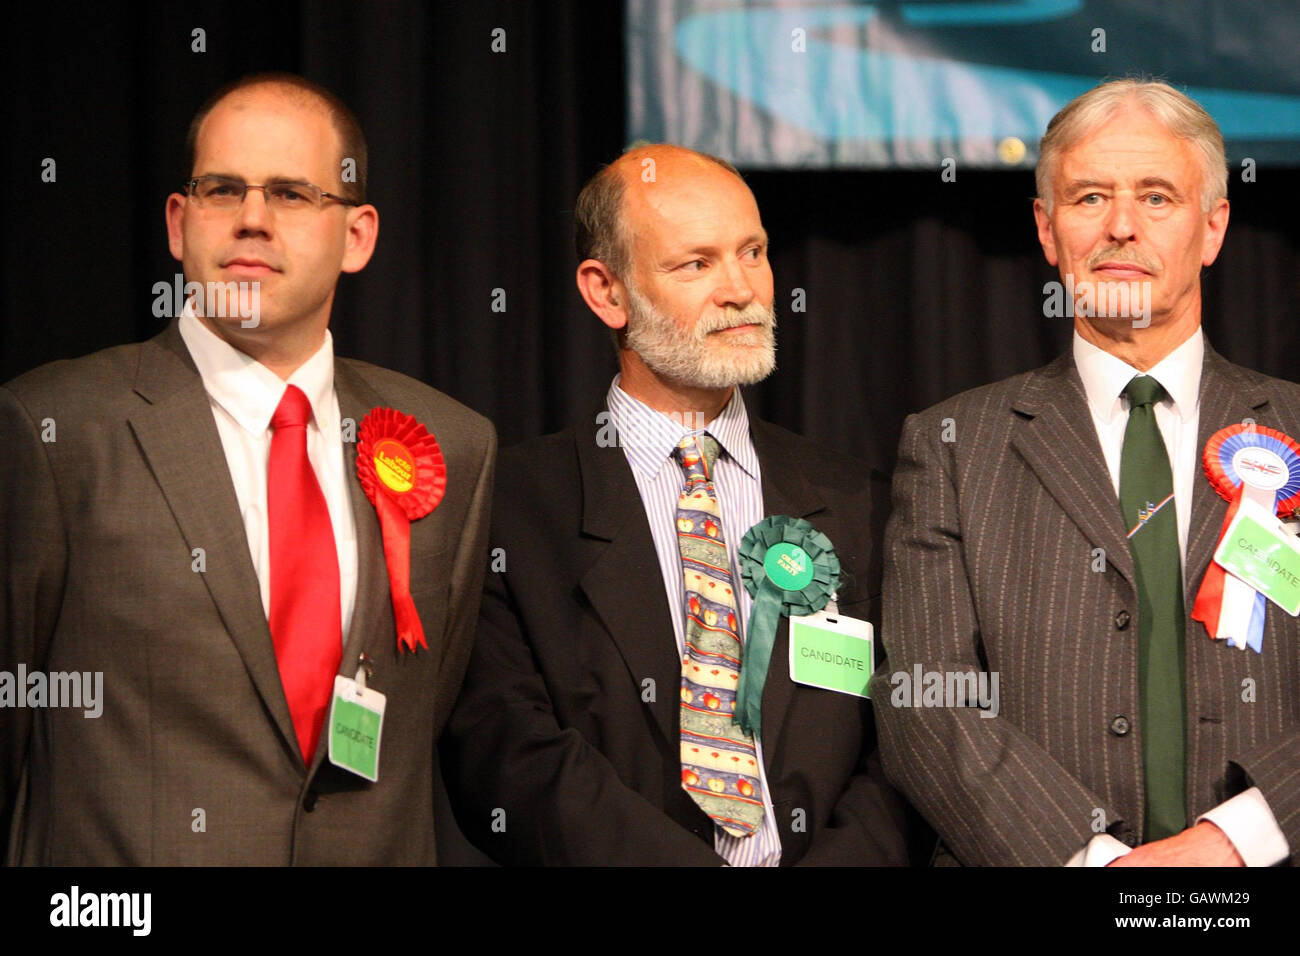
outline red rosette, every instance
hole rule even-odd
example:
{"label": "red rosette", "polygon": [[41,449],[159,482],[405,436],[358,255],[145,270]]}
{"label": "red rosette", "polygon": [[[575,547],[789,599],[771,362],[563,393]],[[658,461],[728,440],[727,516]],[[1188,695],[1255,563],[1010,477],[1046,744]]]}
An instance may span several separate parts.
{"label": "red rosette", "polygon": [[376,509],[380,524],[396,625],[399,649],[415,650],[417,645],[428,647],[410,591],[410,522],[424,517],[433,511],[443,498],[446,488],[446,466],[441,450],[434,435],[412,416],[387,407],[372,409],[361,422],[356,463],[358,478],[364,492]]}

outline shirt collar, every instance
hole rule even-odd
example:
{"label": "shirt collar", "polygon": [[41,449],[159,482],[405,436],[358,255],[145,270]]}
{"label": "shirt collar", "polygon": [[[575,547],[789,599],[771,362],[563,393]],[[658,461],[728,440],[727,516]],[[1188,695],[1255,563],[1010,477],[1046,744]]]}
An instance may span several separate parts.
{"label": "shirt collar", "polygon": [[683,438],[703,432],[708,434],[718,442],[722,452],[737,464],[752,478],[758,475],[758,461],[750,433],[747,412],[738,387],[717,417],[703,427],[688,427],[697,423],[683,421],[654,409],[623,391],[620,386],[621,375],[616,375],[607,394],[607,404],[621,444],[633,468],[645,478],[654,477]]}
{"label": "shirt collar", "polygon": [[[1085,340],[1076,330],[1073,337],[1073,357],[1082,381],[1090,408],[1097,419],[1108,425],[1124,408],[1122,392],[1132,378],[1142,373],[1124,361]],[[1165,390],[1175,412],[1184,423],[1192,420],[1199,414],[1199,390],[1204,352],[1204,337],[1199,325],[1194,333],[1146,373],[1156,379]]]}
{"label": "shirt collar", "polygon": [[327,431],[337,426],[336,404],[332,401],[334,381],[332,336],[327,328],[322,346],[285,381],[265,366],[236,349],[201,323],[196,316],[191,303],[187,302],[178,322],[179,331],[204,383],[205,390],[239,425],[251,434],[261,436],[269,427],[271,419],[289,383],[299,387],[309,400],[318,430]]}

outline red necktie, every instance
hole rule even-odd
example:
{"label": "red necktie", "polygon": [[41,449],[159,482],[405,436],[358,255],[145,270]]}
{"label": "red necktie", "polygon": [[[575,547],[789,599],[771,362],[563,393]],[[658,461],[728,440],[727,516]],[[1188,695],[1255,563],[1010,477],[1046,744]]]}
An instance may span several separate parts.
{"label": "red necktie", "polygon": [[312,413],[310,402],[300,389],[290,384],[271,420],[273,432],[268,469],[268,510],[271,596],[269,625],[289,709],[305,762],[310,765],[330,700],[334,678],[341,660],[340,577],[335,540],[325,499],[307,454],[306,427]]}

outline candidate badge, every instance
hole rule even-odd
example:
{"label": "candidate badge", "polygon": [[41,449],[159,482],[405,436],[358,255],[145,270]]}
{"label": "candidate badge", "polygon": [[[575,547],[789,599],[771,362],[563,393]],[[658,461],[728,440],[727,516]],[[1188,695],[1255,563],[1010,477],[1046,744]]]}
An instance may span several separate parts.
{"label": "candidate badge", "polygon": [[1191,617],[1204,623],[1211,638],[1227,640],[1231,646],[1261,651],[1266,609],[1266,595],[1217,560],[1228,553],[1222,547],[1244,501],[1284,518],[1300,517],[1300,445],[1290,436],[1271,428],[1242,423],[1219,430],[1208,440],[1203,457],[1203,469],[1214,490],[1229,503],[1215,552],[1198,591]]}
{"label": "candidate badge", "polygon": [[807,615],[824,609],[839,585],[840,563],[829,538],[804,519],[778,515],[765,518],[750,528],[740,543],[739,562],[743,582],[753,601],[746,638],[734,719],[750,734],[759,734],[761,721],[761,699],[780,617]]}
{"label": "candidate badge", "polygon": [[446,488],[446,468],[444,459],[435,437],[415,418],[391,408],[374,408],[366,416],[360,425],[356,465],[358,477],[364,492],[376,509],[380,523],[393,607],[399,648],[414,651],[417,645],[428,647],[410,591],[410,523],[431,513],[443,498]]}

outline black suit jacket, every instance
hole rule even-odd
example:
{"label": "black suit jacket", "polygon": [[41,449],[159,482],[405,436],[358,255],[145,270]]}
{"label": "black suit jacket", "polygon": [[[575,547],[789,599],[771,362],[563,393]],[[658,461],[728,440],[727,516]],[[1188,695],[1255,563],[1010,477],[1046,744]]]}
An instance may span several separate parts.
{"label": "black suit jacket", "polygon": [[[444,771],[458,821],[475,845],[503,864],[718,864],[711,821],[681,788],[678,731],[680,665],[653,540],[623,448],[598,444],[597,415],[588,422],[502,453],[490,541],[495,563],[488,576],[471,665],[443,744]],[[906,864],[906,806],[884,781],[874,757],[875,737],[870,701],[791,683],[788,672],[787,621],[781,620],[762,703],[764,765],[782,841],[782,864]],[[860,462],[824,449],[774,425],[751,419],[752,436],[761,465],[765,512],[805,517],[831,538],[844,568],[839,607],[848,616],[873,617],[880,576],[876,536],[885,515],[870,499],[888,488]]]}

